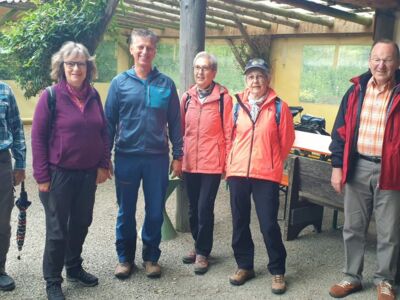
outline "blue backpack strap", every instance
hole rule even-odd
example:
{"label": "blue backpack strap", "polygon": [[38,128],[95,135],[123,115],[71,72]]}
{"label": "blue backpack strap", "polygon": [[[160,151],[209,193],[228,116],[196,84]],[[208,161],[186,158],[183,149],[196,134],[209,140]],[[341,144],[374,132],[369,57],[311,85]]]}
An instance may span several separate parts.
{"label": "blue backpack strap", "polygon": [[224,126],[224,93],[222,93],[220,94],[219,103],[219,111],[221,119],[221,125],[223,130]]}
{"label": "blue backpack strap", "polygon": [[238,101],[234,104],[233,111],[233,126],[235,129],[237,122],[238,116],[240,108],[239,99],[240,101],[239,95],[237,94],[235,94],[235,96],[237,100]]}
{"label": "blue backpack strap", "polygon": [[282,100],[278,97],[276,97],[275,102],[276,110],[276,114],[275,116],[277,125],[279,126],[280,124],[281,110],[282,104]]}

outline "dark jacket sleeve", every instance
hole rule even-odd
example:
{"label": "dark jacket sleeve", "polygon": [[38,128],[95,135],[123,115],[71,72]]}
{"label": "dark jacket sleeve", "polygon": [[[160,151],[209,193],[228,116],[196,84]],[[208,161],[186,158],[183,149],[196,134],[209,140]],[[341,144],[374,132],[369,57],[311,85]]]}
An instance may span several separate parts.
{"label": "dark jacket sleeve", "polygon": [[118,96],[117,95],[118,77],[115,77],[112,81],[109,89],[105,104],[105,115],[107,123],[108,143],[110,152],[112,150],[114,143],[116,131],[117,126],[119,122]]}
{"label": "dark jacket sleeve", "polygon": [[174,83],[172,83],[171,89],[171,97],[168,108],[167,117],[169,136],[170,140],[172,144],[172,151],[173,159],[180,159],[183,155],[183,145],[181,116],[179,99],[176,88]]}
{"label": "dark jacket sleeve", "polygon": [[98,103],[101,116],[103,121],[103,125],[101,131],[101,135],[103,143],[103,155],[101,160],[99,164],[99,167],[104,168],[109,168],[109,162],[111,157],[110,146],[109,138],[108,133],[107,122],[105,116],[103,107],[100,96],[97,90],[95,90],[96,94],[96,99]]}
{"label": "dark jacket sleeve", "polygon": [[332,141],[329,147],[329,149],[332,153],[331,157],[331,161],[332,167],[339,168],[343,167],[343,155],[346,138],[346,123],[345,118],[347,110],[347,106],[349,95],[354,91],[354,84],[346,93],[343,97],[337,114],[331,135]]}

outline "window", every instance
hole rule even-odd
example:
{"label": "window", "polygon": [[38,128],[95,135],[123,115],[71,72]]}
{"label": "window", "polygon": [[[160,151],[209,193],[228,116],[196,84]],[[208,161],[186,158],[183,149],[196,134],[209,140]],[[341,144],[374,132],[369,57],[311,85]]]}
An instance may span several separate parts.
{"label": "window", "polygon": [[303,63],[300,87],[300,102],[328,104],[339,104],[343,96],[351,84],[349,80],[353,77],[363,73],[368,69],[368,62],[370,46],[364,45],[308,45],[303,47]]}

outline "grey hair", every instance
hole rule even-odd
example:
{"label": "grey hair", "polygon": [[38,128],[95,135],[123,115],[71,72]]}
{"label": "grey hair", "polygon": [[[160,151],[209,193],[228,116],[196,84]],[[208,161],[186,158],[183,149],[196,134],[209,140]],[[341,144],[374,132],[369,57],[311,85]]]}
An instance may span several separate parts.
{"label": "grey hair", "polygon": [[134,42],[137,37],[148,38],[150,39],[156,47],[159,40],[158,36],[152,31],[147,29],[133,29],[130,36],[130,46]]}
{"label": "grey hair", "polygon": [[204,58],[208,59],[211,65],[212,70],[217,71],[218,65],[217,59],[214,55],[209,53],[205,51],[201,51],[203,52],[199,52],[195,57],[193,61],[193,68],[195,65],[196,61],[200,58]]}
{"label": "grey hair", "polygon": [[397,60],[400,60],[400,52],[399,47],[396,42],[393,41],[389,39],[382,39],[375,41],[372,46],[370,50],[370,56],[372,52],[372,51],[375,46],[376,45],[381,43],[386,44],[392,45],[395,51]]}
{"label": "grey hair", "polygon": [[85,80],[91,83],[97,76],[97,68],[95,62],[95,56],[91,56],[87,48],[83,44],[74,42],[72,41],[68,41],[63,44],[59,51],[54,54],[51,59],[51,70],[50,74],[51,78],[55,81],[65,80],[64,59],[69,56],[76,55],[80,54],[84,56],[87,61],[87,74]]}

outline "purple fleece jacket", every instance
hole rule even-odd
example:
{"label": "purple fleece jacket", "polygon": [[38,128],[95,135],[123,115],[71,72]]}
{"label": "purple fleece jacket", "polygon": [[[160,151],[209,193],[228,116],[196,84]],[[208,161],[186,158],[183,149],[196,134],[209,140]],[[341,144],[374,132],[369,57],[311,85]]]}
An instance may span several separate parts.
{"label": "purple fleece jacket", "polygon": [[55,166],[70,170],[78,170],[95,169],[99,167],[108,168],[108,164],[110,156],[110,149],[103,109],[98,92],[93,88],[91,88],[82,113],[72,101],[67,91],[66,82],[63,81],[55,85],[56,99],[56,107],[55,116],[51,130],[50,125],[50,112],[47,101],[48,95],[47,90],[42,93],[37,104],[33,120],[31,137],[32,139],[33,173],[35,180],[39,183],[50,182],[50,166]]}

